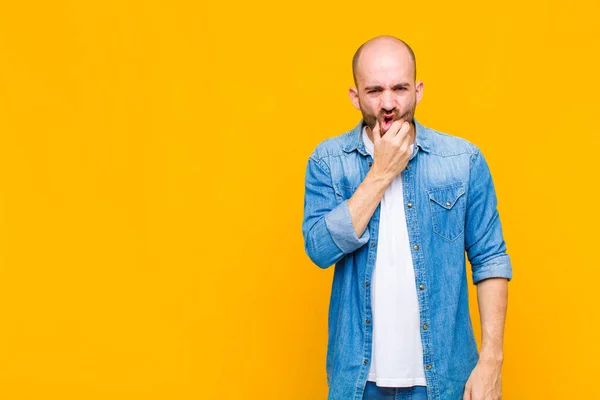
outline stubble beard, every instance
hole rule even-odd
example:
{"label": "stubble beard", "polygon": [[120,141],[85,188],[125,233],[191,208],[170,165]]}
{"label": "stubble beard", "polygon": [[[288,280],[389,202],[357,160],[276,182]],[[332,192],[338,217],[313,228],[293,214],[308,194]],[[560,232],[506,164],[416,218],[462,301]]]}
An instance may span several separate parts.
{"label": "stubble beard", "polygon": [[[378,118],[374,115],[367,114],[361,107],[361,113],[363,117],[365,125],[370,128],[371,132],[374,128]],[[416,106],[416,101],[415,104],[408,110],[400,116],[396,116],[395,120],[402,120],[413,124],[414,115]],[[381,126],[382,121],[383,123],[383,118],[379,118]],[[382,136],[387,131],[383,131],[385,132],[381,132]]]}

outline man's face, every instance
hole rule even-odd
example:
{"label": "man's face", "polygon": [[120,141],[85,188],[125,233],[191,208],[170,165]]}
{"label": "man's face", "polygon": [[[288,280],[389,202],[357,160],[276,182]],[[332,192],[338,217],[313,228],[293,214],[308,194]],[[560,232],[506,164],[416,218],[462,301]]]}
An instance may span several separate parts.
{"label": "man's face", "polygon": [[382,135],[390,128],[394,120],[402,119],[412,123],[416,106],[420,100],[423,86],[422,82],[415,83],[413,62],[407,50],[401,49],[394,51],[375,50],[361,53],[357,78],[357,88],[350,88],[350,96],[355,107],[360,110],[367,126],[373,129],[378,119]]}

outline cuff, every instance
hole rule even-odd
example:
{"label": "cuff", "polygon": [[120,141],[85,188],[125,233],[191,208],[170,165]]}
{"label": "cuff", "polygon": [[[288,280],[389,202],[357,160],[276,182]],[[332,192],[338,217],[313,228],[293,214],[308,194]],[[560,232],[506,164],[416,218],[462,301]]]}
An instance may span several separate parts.
{"label": "cuff", "polygon": [[509,255],[505,254],[495,258],[483,264],[472,267],[473,274],[472,275],[473,284],[477,284],[481,280],[489,278],[507,278],[509,282],[512,278],[512,264]]}
{"label": "cuff", "polygon": [[328,229],[334,242],[344,254],[349,254],[368,242],[370,238],[368,227],[367,227],[359,239],[353,226],[347,202],[349,200],[345,200],[325,216],[325,222]]}

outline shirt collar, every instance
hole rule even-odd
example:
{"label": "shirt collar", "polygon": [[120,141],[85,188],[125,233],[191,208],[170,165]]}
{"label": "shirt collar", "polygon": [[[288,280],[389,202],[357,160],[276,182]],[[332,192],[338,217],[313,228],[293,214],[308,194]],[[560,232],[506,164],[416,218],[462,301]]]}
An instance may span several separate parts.
{"label": "shirt collar", "polygon": [[[349,153],[355,150],[366,157],[369,153],[366,151],[362,137],[362,130],[364,125],[364,118],[361,118],[358,124],[350,132],[348,143],[343,147],[343,151]],[[413,117],[413,122],[415,126],[416,135],[415,140],[415,147],[420,147],[423,151],[429,152],[427,128],[421,124]]]}

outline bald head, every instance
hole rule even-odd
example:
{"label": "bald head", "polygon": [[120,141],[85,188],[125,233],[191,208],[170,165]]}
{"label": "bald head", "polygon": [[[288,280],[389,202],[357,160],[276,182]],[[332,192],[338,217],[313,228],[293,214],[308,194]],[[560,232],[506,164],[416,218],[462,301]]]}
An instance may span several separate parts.
{"label": "bald head", "polygon": [[412,64],[413,72],[413,79],[416,79],[416,61],[414,53],[411,47],[403,41],[393,36],[386,35],[382,35],[371,39],[364,43],[358,48],[353,57],[352,66],[353,76],[355,85],[358,89],[358,77],[360,77],[362,60],[363,55],[369,58],[378,56],[382,54],[398,52],[403,52],[407,54]]}

